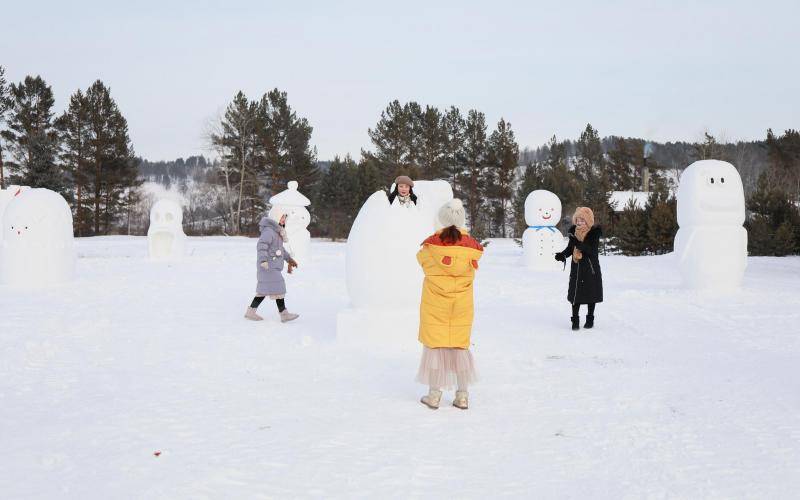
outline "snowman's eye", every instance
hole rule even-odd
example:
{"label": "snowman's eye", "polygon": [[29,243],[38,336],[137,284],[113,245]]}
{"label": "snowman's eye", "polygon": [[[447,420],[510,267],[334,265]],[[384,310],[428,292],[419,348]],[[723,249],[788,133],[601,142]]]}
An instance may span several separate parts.
{"label": "snowman's eye", "polygon": [[710,179],[710,183],[713,184],[715,183],[715,179],[713,177]]}
{"label": "snowman's eye", "polygon": [[540,209],[537,210],[542,211],[541,207]]}
{"label": "snowman's eye", "polygon": [[723,176],[720,180],[721,183],[724,183],[725,181],[724,177]]}

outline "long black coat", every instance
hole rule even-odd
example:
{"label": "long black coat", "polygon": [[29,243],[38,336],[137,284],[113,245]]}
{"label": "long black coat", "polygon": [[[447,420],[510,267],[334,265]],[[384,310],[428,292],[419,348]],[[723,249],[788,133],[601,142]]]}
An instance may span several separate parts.
{"label": "long black coat", "polygon": [[[567,232],[571,235],[567,248],[560,253],[571,263],[567,300],[574,304],[585,304],[603,302],[603,294],[602,275],[598,257],[599,241],[603,231],[598,225],[591,228],[582,242],[578,241],[574,236],[575,232],[574,224]],[[576,246],[582,253],[583,257],[577,264],[572,259],[573,250]]]}

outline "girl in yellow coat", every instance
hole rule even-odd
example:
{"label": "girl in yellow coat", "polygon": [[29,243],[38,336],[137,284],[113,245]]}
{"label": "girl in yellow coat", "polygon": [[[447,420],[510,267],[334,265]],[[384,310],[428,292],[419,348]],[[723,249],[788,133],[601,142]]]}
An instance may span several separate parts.
{"label": "girl in yellow coat", "polygon": [[465,227],[465,212],[461,200],[455,199],[442,206],[438,214],[438,225],[442,228],[424,241],[417,257],[425,275],[421,299],[419,340],[424,345],[417,380],[429,386],[429,393],[420,400],[432,410],[439,407],[443,389],[457,385],[457,390],[453,405],[465,411],[468,407],[468,386],[476,380],[474,362],[469,347],[474,312],[473,299],[473,281],[483,250],[482,246],[469,235]]}

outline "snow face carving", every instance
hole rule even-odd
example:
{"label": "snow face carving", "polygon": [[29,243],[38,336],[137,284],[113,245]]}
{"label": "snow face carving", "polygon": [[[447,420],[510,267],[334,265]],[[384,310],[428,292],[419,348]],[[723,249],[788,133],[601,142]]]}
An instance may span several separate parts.
{"label": "snow face carving", "polygon": [[682,172],[677,193],[677,213],[679,228],[675,238],[674,249],[684,284],[691,288],[735,288],[740,286],[747,261],[747,233],[743,226],[745,218],[745,204],[743,186],[739,173],[731,163],[715,160],[702,160],[692,164]]}
{"label": "snow face carving", "polygon": [[272,207],[267,215],[274,220],[279,221],[283,214],[287,215],[285,228],[288,241],[285,246],[293,258],[299,263],[307,262],[311,259],[310,244],[310,234],[307,228],[310,223],[310,214],[306,207],[310,205],[310,200],[298,191],[299,183],[291,180],[287,185],[288,189],[271,197],[269,201]]}
{"label": "snow face carving", "polygon": [[562,234],[556,226],[561,218],[562,207],[559,198],[552,192],[545,190],[535,190],[526,197],[525,206],[525,214],[526,222],[529,226],[523,234],[524,263],[529,268],[537,270],[560,270],[563,265],[554,259],[554,254],[563,250],[566,243]]}
{"label": "snow face carving", "polygon": [[6,207],[2,216],[3,232],[0,263],[0,271],[2,275],[2,283],[19,287],[38,287],[68,282],[73,278],[75,266],[75,253],[71,210],[62,196],[48,189],[18,190]]}
{"label": "snow face carving", "polygon": [[[24,186],[11,185],[6,189],[0,191],[0,223],[2,223],[3,214],[7,206],[14,198],[18,196],[24,191],[31,188]],[[4,235],[4,231],[0,231],[0,245],[2,245]]]}
{"label": "snow face carving", "polygon": [[181,206],[178,202],[166,199],[158,200],[152,207],[150,214],[150,224],[147,235],[149,255],[152,260],[179,260],[184,256],[186,236],[182,227],[182,220],[183,216]]}

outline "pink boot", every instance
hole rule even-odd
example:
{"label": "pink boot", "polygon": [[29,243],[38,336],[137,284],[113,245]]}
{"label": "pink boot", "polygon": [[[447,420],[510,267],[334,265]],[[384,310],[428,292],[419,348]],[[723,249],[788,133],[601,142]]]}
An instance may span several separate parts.
{"label": "pink boot", "polygon": [[262,321],[264,318],[260,316],[256,313],[256,309],[251,307],[248,307],[244,316],[247,319],[253,321]]}

